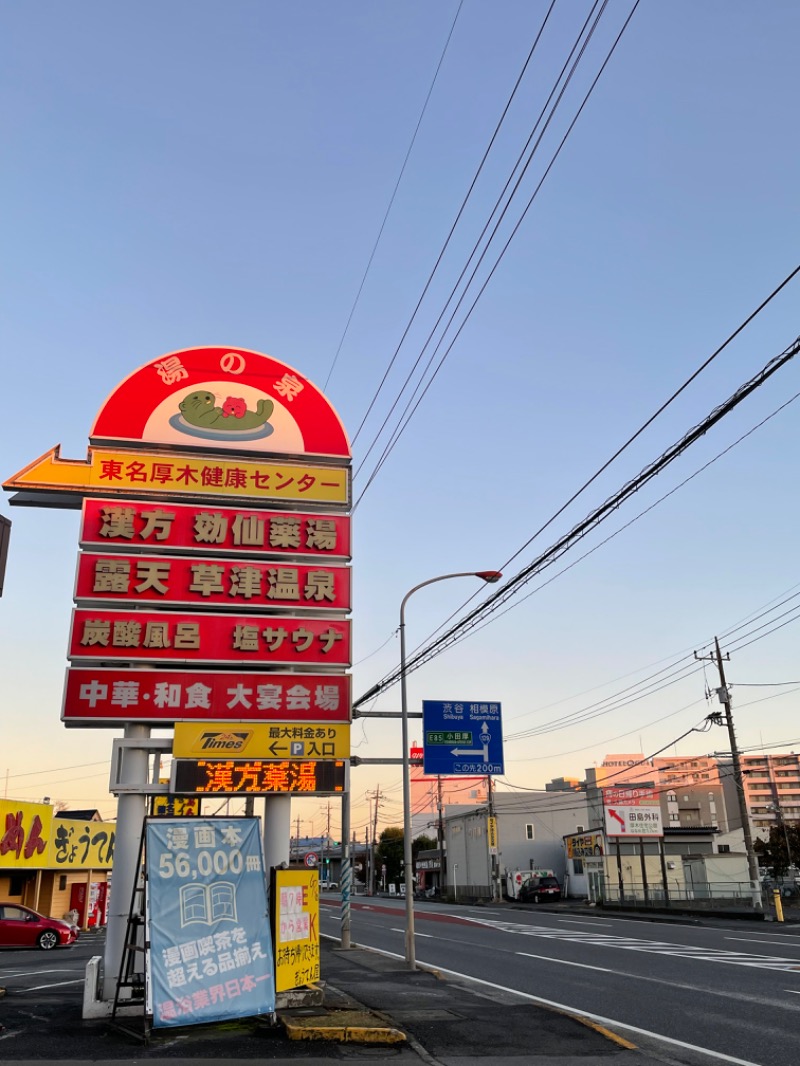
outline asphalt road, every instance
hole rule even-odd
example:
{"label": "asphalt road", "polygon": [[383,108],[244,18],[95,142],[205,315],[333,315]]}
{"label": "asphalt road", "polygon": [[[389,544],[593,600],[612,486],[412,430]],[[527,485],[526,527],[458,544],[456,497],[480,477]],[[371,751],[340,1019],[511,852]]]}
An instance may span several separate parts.
{"label": "asphalt road", "polygon": [[[559,913],[500,904],[493,907],[453,907],[415,903],[417,962],[541,998],[557,1004],[727,1056],[769,1066],[777,1062],[800,1063],[800,933],[778,932],[775,926],[743,921],[709,925],[681,925],[601,916],[590,910]],[[403,955],[404,903],[400,900],[381,899],[353,904],[352,942]],[[323,900],[321,932],[338,936],[339,912],[337,900]]]}

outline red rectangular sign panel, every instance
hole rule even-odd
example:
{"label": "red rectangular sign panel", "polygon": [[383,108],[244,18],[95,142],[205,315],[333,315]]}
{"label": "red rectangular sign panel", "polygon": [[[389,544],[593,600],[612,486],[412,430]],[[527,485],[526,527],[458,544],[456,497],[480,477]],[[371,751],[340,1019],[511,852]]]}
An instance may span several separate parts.
{"label": "red rectangular sign panel", "polygon": [[109,669],[98,667],[74,667],[67,670],[62,718],[66,724],[119,726],[131,722],[163,726],[177,722],[202,720],[240,722],[282,721],[347,723],[351,715],[351,675],[333,674],[211,671],[207,670]]}
{"label": "red rectangular sign panel", "polygon": [[278,563],[269,563],[259,559],[206,558],[195,556],[167,556],[82,553],[79,557],[74,599],[108,603],[121,602],[128,608],[139,603],[254,610],[282,608],[296,610],[350,610],[350,568],[324,565],[292,565],[283,560]]}
{"label": "red rectangular sign panel", "polygon": [[241,667],[276,665],[323,665],[342,668],[350,665],[350,621],[341,619],[293,618],[281,616],[215,614],[187,614],[174,612],[124,611],[78,608],[73,613],[68,655],[71,660],[91,659],[104,661],[201,663],[214,664],[238,663]]}
{"label": "red rectangular sign panel", "polygon": [[205,506],[154,502],[86,499],[83,506],[80,545],[105,551],[112,550],[165,553],[190,551],[211,554],[311,555],[346,560],[350,558],[350,518],[342,515],[276,512],[218,507],[212,502]]}

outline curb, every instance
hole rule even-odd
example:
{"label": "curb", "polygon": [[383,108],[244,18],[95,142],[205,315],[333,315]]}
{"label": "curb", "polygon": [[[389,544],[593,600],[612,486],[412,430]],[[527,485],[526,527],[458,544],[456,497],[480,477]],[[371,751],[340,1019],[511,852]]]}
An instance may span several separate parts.
{"label": "curb", "polygon": [[323,1040],[341,1043],[375,1044],[390,1045],[407,1042],[407,1037],[405,1033],[393,1027],[382,1024],[371,1024],[372,1015],[363,1011],[341,1010],[323,1014],[294,1017],[278,1016],[290,1040]]}

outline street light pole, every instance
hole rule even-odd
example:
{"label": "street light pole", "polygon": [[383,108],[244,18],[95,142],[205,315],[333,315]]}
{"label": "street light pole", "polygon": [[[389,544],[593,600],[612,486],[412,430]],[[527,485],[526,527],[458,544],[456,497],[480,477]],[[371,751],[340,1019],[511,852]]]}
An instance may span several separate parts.
{"label": "street light pole", "polygon": [[406,912],[405,947],[405,962],[410,969],[416,969],[414,930],[414,889],[410,784],[410,757],[408,733],[408,717],[406,673],[405,622],[405,606],[410,597],[421,588],[434,583],[459,577],[477,577],[488,583],[496,583],[503,575],[498,571],[482,571],[478,572],[461,572],[442,575],[424,581],[410,589],[403,598],[400,609],[400,663],[403,775],[404,851],[405,908]]}

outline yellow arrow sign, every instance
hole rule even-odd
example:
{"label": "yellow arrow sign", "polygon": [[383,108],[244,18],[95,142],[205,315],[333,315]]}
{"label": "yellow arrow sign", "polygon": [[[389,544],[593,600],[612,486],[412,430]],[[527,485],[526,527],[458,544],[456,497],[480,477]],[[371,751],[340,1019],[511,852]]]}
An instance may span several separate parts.
{"label": "yellow arrow sign", "polygon": [[349,468],[306,465],[290,462],[239,460],[187,453],[98,448],[90,447],[87,460],[61,459],[59,444],[3,483],[4,490],[22,493],[21,502],[37,502],[28,493],[64,494],[70,496],[156,496],[162,499],[177,497],[211,497],[263,502],[280,500],[338,504],[350,504]]}
{"label": "yellow arrow sign", "polygon": [[237,723],[192,722],[175,724],[173,755],[177,758],[218,758],[222,757],[264,759],[347,759],[350,754],[350,724],[342,724],[283,722],[257,723],[247,722]]}

